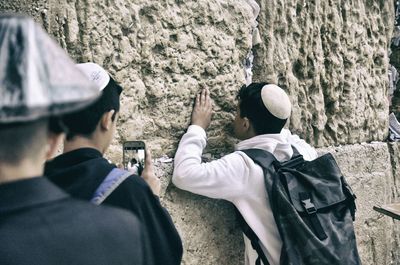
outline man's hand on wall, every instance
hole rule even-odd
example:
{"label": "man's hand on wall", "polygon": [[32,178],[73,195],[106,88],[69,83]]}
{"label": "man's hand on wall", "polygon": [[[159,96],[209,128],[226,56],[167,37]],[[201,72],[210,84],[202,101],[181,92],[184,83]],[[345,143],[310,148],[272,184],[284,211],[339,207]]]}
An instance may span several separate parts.
{"label": "man's hand on wall", "polygon": [[196,96],[195,104],[193,108],[191,119],[191,124],[193,125],[197,125],[201,127],[205,130],[208,128],[211,122],[212,108],[212,103],[209,90],[206,88],[201,91],[201,93]]}

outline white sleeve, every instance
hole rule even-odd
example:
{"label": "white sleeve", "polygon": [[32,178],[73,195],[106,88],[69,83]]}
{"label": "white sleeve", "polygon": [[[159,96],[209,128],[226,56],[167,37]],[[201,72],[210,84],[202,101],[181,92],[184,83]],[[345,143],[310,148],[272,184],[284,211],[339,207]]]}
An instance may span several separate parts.
{"label": "white sleeve", "polygon": [[232,200],[233,198],[242,194],[247,184],[249,173],[249,169],[242,155],[237,152],[229,154],[217,160],[207,163],[202,163],[201,158],[202,152],[206,145],[206,132],[200,127],[192,124],[181,140],[176,153],[174,161],[174,169],[172,181],[177,187],[191,192],[213,198]]}

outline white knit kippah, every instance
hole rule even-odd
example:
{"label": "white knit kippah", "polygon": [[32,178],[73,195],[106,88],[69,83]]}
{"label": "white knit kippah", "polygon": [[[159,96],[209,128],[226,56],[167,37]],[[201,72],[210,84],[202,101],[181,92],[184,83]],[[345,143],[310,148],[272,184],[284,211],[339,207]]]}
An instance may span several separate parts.
{"label": "white knit kippah", "polygon": [[97,88],[101,91],[107,86],[110,80],[110,77],[107,71],[97,64],[88,62],[90,63],[85,63],[77,64],[76,66],[87,76],[89,80],[95,84]]}
{"label": "white knit kippah", "polygon": [[261,94],[262,100],[265,106],[270,113],[277,118],[282,119],[286,119],[290,116],[291,110],[291,103],[289,98],[285,91],[276,85],[272,84],[264,86],[261,90]]}

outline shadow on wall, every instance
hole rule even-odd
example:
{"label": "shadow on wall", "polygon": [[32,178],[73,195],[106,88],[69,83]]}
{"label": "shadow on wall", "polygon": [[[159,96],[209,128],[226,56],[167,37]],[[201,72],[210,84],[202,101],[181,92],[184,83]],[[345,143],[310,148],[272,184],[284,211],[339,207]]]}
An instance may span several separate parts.
{"label": "shadow on wall", "polygon": [[389,52],[390,63],[388,71],[389,77],[389,89],[388,93],[389,107],[390,116],[389,114],[389,133],[388,140],[391,141],[396,141],[396,142],[400,140],[400,123],[398,122],[400,119],[400,92],[399,85],[400,87],[398,69],[400,69],[400,1],[395,1],[395,17],[393,33],[393,38],[392,36]]}

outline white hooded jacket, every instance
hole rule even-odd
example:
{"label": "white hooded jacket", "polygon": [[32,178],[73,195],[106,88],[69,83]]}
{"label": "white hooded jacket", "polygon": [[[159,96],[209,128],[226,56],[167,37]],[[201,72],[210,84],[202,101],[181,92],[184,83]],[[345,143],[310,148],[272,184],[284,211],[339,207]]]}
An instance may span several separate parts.
{"label": "white hooded jacket", "polygon": [[[278,265],[279,263],[282,244],[277,227],[275,223],[264,184],[264,178],[262,168],[240,150],[255,148],[261,149],[271,152],[280,161],[287,161],[293,154],[292,145],[302,154],[305,160],[314,160],[317,156],[316,150],[297,136],[291,134],[289,130],[283,129],[280,134],[271,134],[259,135],[243,141],[237,144],[236,151],[221,158],[208,163],[201,163],[201,157],[203,150],[206,146],[206,134],[203,128],[195,125],[191,125],[181,140],[175,156],[173,177],[172,181],[179,188],[198,194],[212,198],[228,200],[234,204],[249,225],[261,241],[261,246],[268,260],[271,265]],[[253,265],[258,256],[251,246],[251,242],[244,235],[245,243],[245,265]]]}

